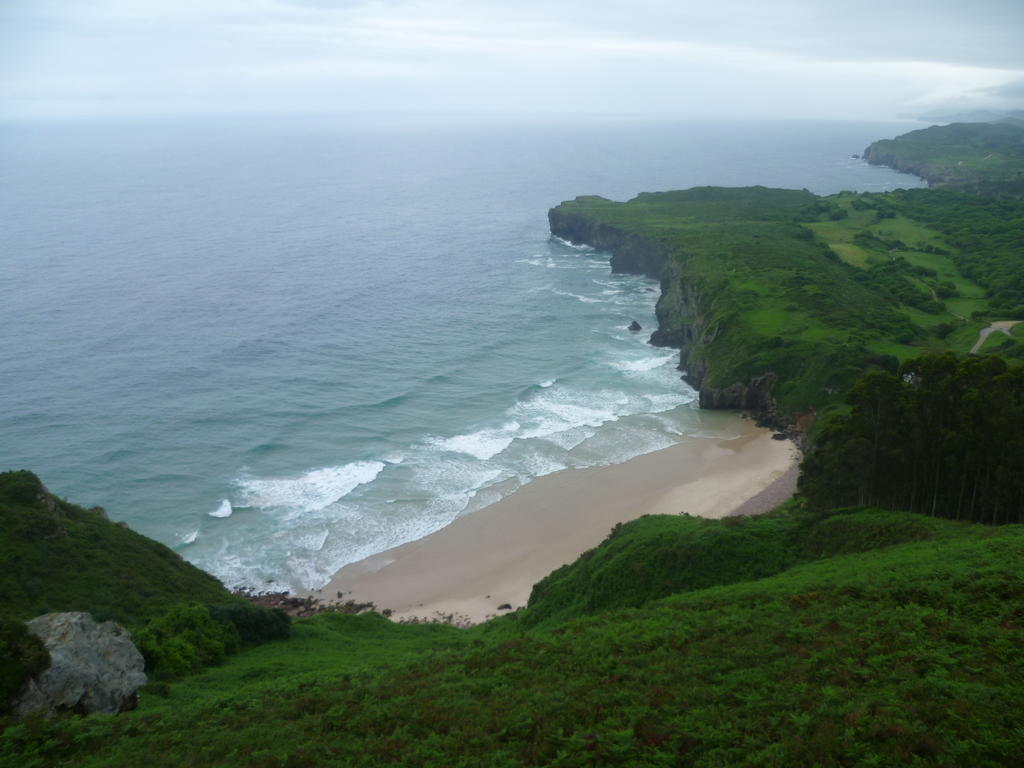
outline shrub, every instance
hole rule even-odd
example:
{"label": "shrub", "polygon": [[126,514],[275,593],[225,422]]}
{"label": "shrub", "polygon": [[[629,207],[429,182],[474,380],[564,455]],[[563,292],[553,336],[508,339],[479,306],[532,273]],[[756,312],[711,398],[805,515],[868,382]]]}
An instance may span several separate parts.
{"label": "shrub", "polygon": [[0,618],[0,713],[5,711],[7,701],[17,693],[26,679],[46,669],[50,663],[50,656],[40,640],[29,632],[24,623],[8,618]]}
{"label": "shrub", "polygon": [[212,617],[208,608],[198,604],[179,604],[163,615],[152,620],[140,631],[135,634],[134,641],[145,657],[147,670],[157,678],[170,679],[197,672],[204,667],[221,663],[229,652],[236,651],[240,644],[240,636],[233,624],[219,622]]}
{"label": "shrub", "polygon": [[208,607],[211,617],[221,624],[233,626],[237,632],[242,643],[251,643],[255,644],[278,639],[287,639],[291,633],[291,619],[283,610],[267,608],[248,603],[234,603],[226,605],[213,605]]}

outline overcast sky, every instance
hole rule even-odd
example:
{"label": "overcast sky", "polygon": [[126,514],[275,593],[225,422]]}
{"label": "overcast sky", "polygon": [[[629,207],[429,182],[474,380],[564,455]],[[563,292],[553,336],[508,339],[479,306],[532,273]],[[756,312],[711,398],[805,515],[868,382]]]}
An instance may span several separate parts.
{"label": "overcast sky", "polygon": [[0,0],[0,116],[163,114],[221,112],[341,112],[478,113],[686,118],[773,118],[886,119],[940,109],[1024,107],[1024,0],[614,0],[373,0]]}

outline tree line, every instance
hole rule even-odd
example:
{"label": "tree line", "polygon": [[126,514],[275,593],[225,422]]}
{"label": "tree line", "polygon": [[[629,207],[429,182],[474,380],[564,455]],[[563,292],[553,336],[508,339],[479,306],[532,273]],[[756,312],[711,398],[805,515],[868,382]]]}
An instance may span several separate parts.
{"label": "tree line", "polygon": [[814,449],[803,462],[799,488],[811,503],[822,508],[866,504],[948,518],[996,524],[1024,522],[1024,369],[996,357],[963,358],[947,353],[928,355],[903,363],[896,372],[874,371],[863,375],[846,396],[850,411],[833,417],[822,429]]}

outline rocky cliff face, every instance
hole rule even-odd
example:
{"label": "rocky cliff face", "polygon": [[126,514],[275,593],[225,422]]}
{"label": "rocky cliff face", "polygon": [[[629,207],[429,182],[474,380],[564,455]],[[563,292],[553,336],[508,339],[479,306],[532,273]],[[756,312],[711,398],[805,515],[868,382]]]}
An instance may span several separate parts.
{"label": "rocky cliff face", "polygon": [[713,409],[737,409],[754,411],[762,422],[775,427],[787,427],[787,420],[779,415],[772,392],[776,382],[776,375],[769,372],[748,382],[735,382],[725,387],[707,386],[710,370],[703,350],[716,339],[719,329],[713,318],[713,297],[701,289],[699,282],[685,275],[681,259],[671,257],[672,251],[667,245],[595,220],[587,216],[559,208],[549,210],[549,223],[552,234],[574,244],[590,246],[610,253],[612,272],[640,274],[660,280],[661,292],[656,308],[658,328],[651,336],[650,344],[680,349],[679,369],[683,371],[685,380],[698,391],[701,408]]}
{"label": "rocky cliff face", "polygon": [[597,221],[589,217],[554,207],[548,214],[551,233],[574,244],[585,245],[611,253],[611,268],[614,273],[642,274],[654,279],[660,279],[663,268],[669,258],[669,248],[649,239]]}

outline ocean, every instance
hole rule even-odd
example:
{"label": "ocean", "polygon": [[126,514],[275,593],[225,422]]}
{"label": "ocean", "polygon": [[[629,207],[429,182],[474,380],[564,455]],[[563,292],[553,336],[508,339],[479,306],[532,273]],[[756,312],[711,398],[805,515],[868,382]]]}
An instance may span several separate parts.
{"label": "ocean", "polygon": [[655,280],[610,273],[607,255],[550,238],[547,209],[583,193],[625,200],[638,193],[703,185],[802,187],[817,193],[922,186],[922,181],[851,158],[873,140],[906,132],[908,124],[800,122],[662,123],[307,117],[2,123],[0,133],[0,470],[30,468],[57,494],[79,504],[104,506],[110,517],[170,546],[232,587],[302,590],[318,588],[347,563],[425,535],[545,474],[568,468],[611,464],[723,427],[697,410],[694,393],[679,377],[676,352],[647,346],[658,289]]}

